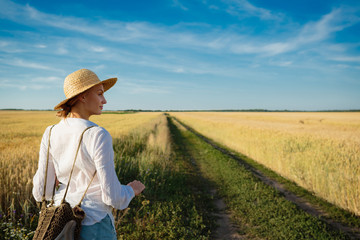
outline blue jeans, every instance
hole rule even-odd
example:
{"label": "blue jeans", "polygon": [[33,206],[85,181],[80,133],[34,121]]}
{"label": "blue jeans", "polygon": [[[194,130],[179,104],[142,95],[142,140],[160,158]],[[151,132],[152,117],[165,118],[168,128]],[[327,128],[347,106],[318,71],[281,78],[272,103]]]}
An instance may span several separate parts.
{"label": "blue jeans", "polygon": [[97,239],[104,240],[117,240],[116,232],[109,216],[110,215],[106,215],[106,217],[104,218],[99,222],[92,225],[82,225],[82,226],[80,234],[80,239],[83,240],[99,240]]}

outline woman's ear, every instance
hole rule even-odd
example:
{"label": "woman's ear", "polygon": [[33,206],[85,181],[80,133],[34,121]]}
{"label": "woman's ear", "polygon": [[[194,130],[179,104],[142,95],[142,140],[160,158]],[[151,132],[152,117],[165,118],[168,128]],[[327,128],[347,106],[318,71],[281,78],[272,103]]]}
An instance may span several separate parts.
{"label": "woman's ear", "polygon": [[78,98],[79,101],[85,103],[86,98],[85,93],[83,93],[79,95]]}

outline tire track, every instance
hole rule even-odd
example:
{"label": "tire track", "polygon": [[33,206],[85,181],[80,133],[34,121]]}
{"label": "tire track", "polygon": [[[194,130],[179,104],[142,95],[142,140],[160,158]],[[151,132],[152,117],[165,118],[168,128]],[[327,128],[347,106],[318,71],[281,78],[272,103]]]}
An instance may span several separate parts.
{"label": "tire track", "polygon": [[[198,177],[197,181],[206,182],[205,184],[207,189],[206,191],[212,196],[212,201],[216,210],[211,215],[216,218],[216,224],[217,226],[211,234],[211,239],[218,240],[226,239],[229,240],[243,240],[247,239],[246,236],[238,234],[239,230],[235,223],[233,223],[231,219],[231,215],[227,209],[224,199],[218,196],[216,189],[212,187],[208,179],[204,178],[199,167],[197,163],[196,158],[189,150],[187,145],[184,143],[181,145],[183,154],[185,153],[188,160],[192,167],[193,174]],[[185,131],[188,130],[182,126],[179,122],[172,122],[171,124],[179,130]],[[202,191],[205,189],[198,189],[198,185],[194,187],[194,191]]]}
{"label": "tire track", "polygon": [[261,172],[228,150],[221,147],[211,140],[202,135],[190,127],[180,121],[176,117],[171,116],[175,121],[207,143],[224,154],[236,160],[249,171],[263,182],[268,185],[274,188],[278,191],[284,195],[285,199],[292,202],[298,206],[299,208],[313,216],[314,216],[325,222],[334,228],[338,229],[343,232],[347,234],[351,239],[360,239],[360,230],[359,228],[347,226],[339,222],[333,220],[329,218],[327,213],[318,207],[313,205],[305,199],[296,195],[288,190],[280,183],[266,176]]}

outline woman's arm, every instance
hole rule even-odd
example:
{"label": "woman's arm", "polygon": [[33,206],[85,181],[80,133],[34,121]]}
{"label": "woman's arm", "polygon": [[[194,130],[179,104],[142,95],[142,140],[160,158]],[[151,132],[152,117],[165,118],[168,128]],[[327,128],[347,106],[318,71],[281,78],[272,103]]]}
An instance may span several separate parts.
{"label": "woman's arm", "polygon": [[135,195],[133,188],[129,185],[122,185],[119,181],[115,171],[114,160],[114,154],[111,135],[104,129],[100,127],[101,131],[97,135],[95,139],[94,150],[95,148],[93,157],[95,165],[97,172],[98,180],[99,178],[102,194],[102,199],[104,203],[113,207],[117,209],[123,209],[127,208],[130,202]]}

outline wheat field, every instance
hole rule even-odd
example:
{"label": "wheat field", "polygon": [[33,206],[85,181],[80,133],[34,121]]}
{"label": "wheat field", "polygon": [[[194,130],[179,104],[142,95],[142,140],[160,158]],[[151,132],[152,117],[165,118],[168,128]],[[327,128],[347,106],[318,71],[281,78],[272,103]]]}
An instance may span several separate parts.
{"label": "wheat field", "polygon": [[324,199],[360,216],[360,113],[356,112],[350,113],[341,112],[335,113],[327,112],[323,113],[317,112],[312,113],[288,112],[248,112],[236,113],[194,112],[182,113],[170,113],[200,133],[240,153],[244,154],[296,183]]}
{"label": "wheat field", "polygon": [[[55,116],[55,112],[49,111],[0,111],[0,178],[0,184],[1,188],[0,195],[0,214],[4,215],[19,216],[15,212],[20,212],[26,216],[34,203],[32,196],[32,180],[37,168],[39,148],[43,132],[47,126],[58,123],[60,119]],[[160,113],[138,113],[136,114],[104,114],[100,116],[94,116],[89,120],[94,122],[108,130],[113,138],[119,138],[124,136],[135,129],[143,129],[140,127],[148,125],[153,126],[148,122],[152,122],[160,116]]]}

